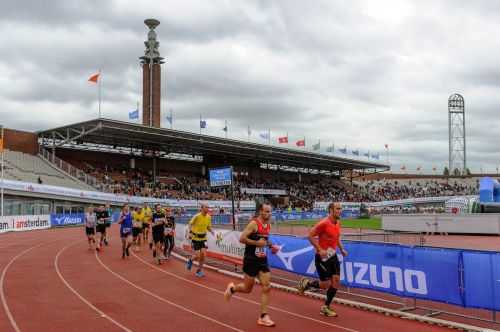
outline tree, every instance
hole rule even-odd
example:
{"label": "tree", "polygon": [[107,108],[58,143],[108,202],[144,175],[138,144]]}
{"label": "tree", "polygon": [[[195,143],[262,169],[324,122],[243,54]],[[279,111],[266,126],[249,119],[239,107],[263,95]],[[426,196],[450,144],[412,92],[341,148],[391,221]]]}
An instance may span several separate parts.
{"label": "tree", "polygon": [[453,175],[455,176],[459,176],[461,175],[461,171],[457,168],[456,167],[453,171]]}
{"label": "tree", "polygon": [[449,171],[448,167],[444,167],[443,174],[445,176],[449,176]]}
{"label": "tree", "polygon": [[469,168],[466,168],[465,173],[468,177],[469,176],[471,175],[471,172]]}

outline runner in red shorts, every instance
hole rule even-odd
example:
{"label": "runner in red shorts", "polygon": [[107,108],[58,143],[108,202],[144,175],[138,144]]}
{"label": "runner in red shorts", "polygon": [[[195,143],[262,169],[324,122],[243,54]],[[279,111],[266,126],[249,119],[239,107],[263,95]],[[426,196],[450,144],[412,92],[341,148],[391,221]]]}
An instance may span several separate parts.
{"label": "runner in red shorts", "polygon": [[327,289],[325,304],[320,308],[320,313],[329,317],[336,317],[337,313],[330,308],[331,303],[336,294],[340,280],[340,264],[336,252],[338,246],[342,255],[346,256],[347,252],[343,247],[340,239],[341,229],[339,219],[342,209],[340,203],[331,203],[328,207],[329,215],[314,226],[309,233],[309,240],[316,250],[315,261],[316,269],[319,276],[319,280],[310,280],[306,278],[301,279],[297,287],[300,293],[304,293],[309,288],[316,288]]}

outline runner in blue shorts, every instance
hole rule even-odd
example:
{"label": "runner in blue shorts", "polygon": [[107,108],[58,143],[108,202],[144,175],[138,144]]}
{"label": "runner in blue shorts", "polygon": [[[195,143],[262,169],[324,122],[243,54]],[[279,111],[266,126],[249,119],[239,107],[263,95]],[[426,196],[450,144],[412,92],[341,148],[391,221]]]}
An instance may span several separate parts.
{"label": "runner in blue shorts", "polygon": [[132,216],[128,204],[125,204],[122,209],[122,211],[118,222],[120,225],[120,235],[122,242],[122,258],[124,259],[129,256],[129,249],[132,244],[132,229],[133,225],[132,220]]}

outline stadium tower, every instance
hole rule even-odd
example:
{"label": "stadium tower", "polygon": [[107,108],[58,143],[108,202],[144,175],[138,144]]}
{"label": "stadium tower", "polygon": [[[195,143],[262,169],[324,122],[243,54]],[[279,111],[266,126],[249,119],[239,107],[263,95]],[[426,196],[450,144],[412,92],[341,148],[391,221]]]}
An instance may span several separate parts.
{"label": "stadium tower", "polygon": [[464,98],[459,94],[454,94],[449,97],[448,102],[449,137],[449,170],[450,174],[454,174],[456,169],[462,174],[466,174],[466,146],[465,123],[465,113]]}
{"label": "stadium tower", "polygon": [[144,56],[140,57],[143,73],[143,124],[152,127],[160,127],[161,123],[161,112],[160,108],[161,98],[161,66],[164,62],[164,58],[160,56],[159,49],[158,51],[159,45],[155,29],[160,23],[157,19],[146,19],[144,22],[149,29],[148,36],[148,40],[144,42],[146,47]]}

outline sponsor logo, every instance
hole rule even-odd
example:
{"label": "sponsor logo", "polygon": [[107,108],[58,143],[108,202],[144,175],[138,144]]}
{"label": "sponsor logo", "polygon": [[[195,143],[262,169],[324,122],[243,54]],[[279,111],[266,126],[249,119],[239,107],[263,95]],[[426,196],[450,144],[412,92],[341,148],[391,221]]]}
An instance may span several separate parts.
{"label": "sponsor logo", "polygon": [[6,230],[10,229],[9,223],[5,222],[0,222],[0,230]]}
{"label": "sponsor logo", "polygon": [[64,225],[79,224],[83,223],[83,219],[80,217],[74,216],[76,217],[66,216],[62,216],[60,217],[56,217],[54,218],[56,222],[57,225]]}
{"label": "sponsor logo", "polygon": [[[220,252],[230,255],[234,256],[243,257],[245,248],[240,244],[238,239],[236,238],[239,234],[239,232],[228,232],[224,234],[223,232],[218,232],[220,233],[216,233],[216,238],[215,242],[216,246]],[[226,235],[226,238],[223,236]]]}
{"label": "sponsor logo", "polygon": [[32,220],[28,219],[26,220],[21,220],[15,221],[15,228],[17,229],[30,228],[38,228],[49,227],[49,221],[45,219],[44,219],[37,218],[37,219]]}

